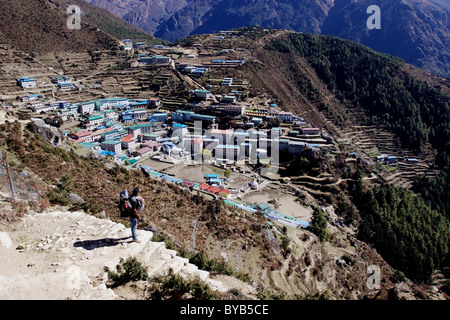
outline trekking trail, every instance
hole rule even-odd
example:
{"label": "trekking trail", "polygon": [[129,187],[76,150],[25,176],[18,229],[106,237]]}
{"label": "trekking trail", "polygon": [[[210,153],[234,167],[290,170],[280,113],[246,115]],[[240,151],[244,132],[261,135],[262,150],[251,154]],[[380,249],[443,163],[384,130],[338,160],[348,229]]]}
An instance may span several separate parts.
{"label": "trekking trail", "polygon": [[55,300],[71,299],[92,300],[102,300],[121,299],[112,289],[107,287],[107,275],[103,268],[106,266],[115,271],[120,258],[136,257],[148,270],[149,277],[167,272],[171,268],[186,279],[199,278],[204,281],[214,290],[224,292],[237,287],[244,293],[253,293],[252,287],[236,279],[222,276],[217,278],[224,281],[213,280],[209,272],[199,269],[185,258],[178,257],[176,251],[165,248],[165,242],[152,242],[153,232],[138,229],[139,244],[131,242],[131,230],[122,224],[88,215],[83,212],[70,212],[61,207],[49,208],[45,213],[34,213],[25,215],[17,222],[0,224],[0,254],[2,262],[0,266],[0,299]]}

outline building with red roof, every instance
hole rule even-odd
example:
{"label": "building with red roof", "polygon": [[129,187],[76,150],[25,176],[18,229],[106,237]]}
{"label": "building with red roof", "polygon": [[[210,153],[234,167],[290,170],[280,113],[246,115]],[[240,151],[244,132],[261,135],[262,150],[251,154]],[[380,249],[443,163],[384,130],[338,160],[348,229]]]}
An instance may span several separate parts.
{"label": "building with red roof", "polygon": [[231,191],[228,189],[222,189],[219,191],[219,195],[226,198],[227,197],[231,194]]}
{"label": "building with red roof", "polygon": [[210,186],[206,183],[201,183],[203,184],[200,184],[198,188],[200,189],[198,190],[204,191],[208,191],[208,190]]}
{"label": "building with red roof", "polygon": [[74,140],[78,141],[91,142],[92,140],[92,132],[90,131],[82,131],[84,132],[79,132],[75,134],[72,134],[71,137]]}
{"label": "building with red roof", "polygon": [[210,186],[207,191],[209,191],[211,193],[215,194],[219,194],[219,193],[222,189],[220,187],[214,186]]}

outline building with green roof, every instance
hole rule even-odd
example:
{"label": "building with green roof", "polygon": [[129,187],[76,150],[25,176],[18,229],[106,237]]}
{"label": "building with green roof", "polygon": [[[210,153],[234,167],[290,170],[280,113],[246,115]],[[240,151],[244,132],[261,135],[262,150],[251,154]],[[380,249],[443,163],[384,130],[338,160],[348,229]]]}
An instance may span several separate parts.
{"label": "building with green roof", "polygon": [[114,140],[110,139],[112,140],[107,140],[101,143],[101,148],[104,150],[116,153],[116,154],[121,152],[122,151],[121,142],[120,140]]}

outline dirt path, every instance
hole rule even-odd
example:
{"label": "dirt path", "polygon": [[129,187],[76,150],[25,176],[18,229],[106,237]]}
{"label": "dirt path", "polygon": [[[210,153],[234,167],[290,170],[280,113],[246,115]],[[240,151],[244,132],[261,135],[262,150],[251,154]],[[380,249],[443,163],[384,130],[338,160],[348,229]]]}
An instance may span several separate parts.
{"label": "dirt path", "polygon": [[[139,243],[132,243],[130,229],[119,223],[85,214],[84,212],[71,212],[57,206],[42,213],[30,213],[23,216],[18,221],[7,223],[4,220],[0,221],[0,254],[2,258],[0,266],[0,300],[37,300],[62,300],[66,299],[103,300],[120,299],[124,296],[107,287],[108,278],[104,269],[105,265],[114,271],[121,258],[136,257],[148,270],[149,277],[167,272],[170,267],[184,278],[200,278],[214,290],[225,293],[231,288],[240,288],[243,293],[249,296],[255,296],[255,290],[251,286],[231,277],[222,277],[218,280],[206,271],[200,270],[187,259],[178,256],[176,251],[165,248],[164,242],[152,242],[153,232],[138,229]],[[132,297],[127,293],[127,298],[136,299]]]}

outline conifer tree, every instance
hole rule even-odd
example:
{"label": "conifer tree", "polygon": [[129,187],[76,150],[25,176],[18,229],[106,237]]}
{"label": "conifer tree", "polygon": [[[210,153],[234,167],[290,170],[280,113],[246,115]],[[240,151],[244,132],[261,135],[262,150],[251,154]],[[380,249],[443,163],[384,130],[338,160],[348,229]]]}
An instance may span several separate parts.
{"label": "conifer tree", "polygon": [[320,242],[326,241],[328,237],[327,228],[327,222],[322,211],[318,206],[314,210],[313,217],[311,223],[311,230],[315,235],[319,237]]}

